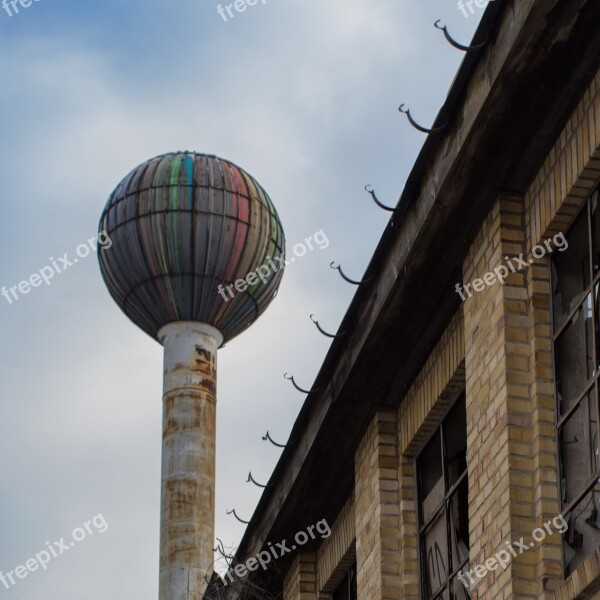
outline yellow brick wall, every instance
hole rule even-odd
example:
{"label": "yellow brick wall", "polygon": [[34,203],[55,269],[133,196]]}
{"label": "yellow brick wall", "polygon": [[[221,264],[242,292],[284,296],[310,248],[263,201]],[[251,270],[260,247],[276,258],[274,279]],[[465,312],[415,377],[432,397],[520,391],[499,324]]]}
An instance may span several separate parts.
{"label": "yellow brick wall", "polygon": [[[531,248],[543,240],[568,229],[582,205],[597,185],[600,178],[600,73],[598,73],[577,107],[535,178],[524,199],[527,248]],[[535,454],[538,458],[534,474],[535,492],[535,515],[537,522],[559,511],[558,470],[556,451],[554,376],[553,367],[549,259],[537,261],[528,275],[528,298],[531,319],[529,332],[530,348],[531,397],[533,406]],[[540,546],[536,576],[541,585],[540,594],[558,587],[561,599],[565,589],[560,591],[562,580],[562,556],[559,541],[552,538]],[[587,569],[582,565],[582,574]]]}
{"label": "yellow brick wall", "polygon": [[421,449],[432,432],[439,424],[450,403],[464,387],[464,343],[462,311],[458,311],[443,334],[403,400],[398,413],[398,422],[400,441],[400,453],[411,456]]}
{"label": "yellow brick wall", "polygon": [[600,600],[600,548],[593,553],[580,568],[576,570],[566,583],[561,586],[550,596],[551,600],[571,600],[578,598],[589,600]]}
{"label": "yellow brick wall", "polygon": [[[505,540],[531,539],[532,530],[559,512],[556,447],[549,260],[546,256],[521,273],[510,274],[505,284],[488,287],[463,303],[405,397],[397,414],[377,412],[355,454],[354,517],[359,600],[420,599],[414,458],[457,394],[466,385],[469,475],[470,560],[472,569],[504,548]],[[469,249],[463,265],[463,282],[468,282],[505,263],[504,256],[527,255],[533,246],[568,227],[578,210],[600,179],[600,71],[541,167],[525,197],[499,197]],[[600,552],[592,556],[564,583],[562,576],[562,560],[559,536],[554,534],[513,560],[506,570],[492,571],[476,585],[472,599],[524,599],[573,600],[579,596],[600,600]],[[297,557],[285,580],[284,600],[313,600],[327,598],[333,573],[347,567],[342,546],[349,544],[348,505],[342,518],[346,537],[340,547],[324,543],[316,556]]]}
{"label": "yellow brick wall", "polygon": [[464,389],[464,347],[462,311],[458,311],[409,390],[398,413],[378,413],[362,439],[355,460],[356,468],[355,505],[358,600],[403,599],[420,598],[414,473],[413,469],[414,455],[423,445],[450,405]]}
{"label": "yellow brick wall", "polygon": [[[529,378],[529,355],[526,271],[511,274],[503,285],[497,283],[466,299],[463,305],[465,328],[466,355],[465,359],[467,430],[469,476],[469,516],[471,568],[484,562],[504,547],[504,542],[517,540],[522,536],[529,540],[533,525],[533,469],[531,438],[532,425]],[[463,269],[464,282],[470,282],[502,264],[506,255],[513,256],[525,251],[523,204],[520,198],[501,198],[494,206],[468,252]],[[475,589],[477,598],[531,598],[536,596],[534,577],[535,556],[532,551],[512,559],[506,570],[495,570],[477,582]]]}
{"label": "yellow brick wall", "polygon": [[401,573],[401,598],[408,600],[417,600],[421,599],[420,586],[420,576],[418,538],[418,521],[417,516],[414,461],[411,457],[401,456],[400,463],[399,479],[400,485],[400,523],[401,545],[400,553]]}
{"label": "yellow brick wall", "polygon": [[[470,508],[471,566],[482,563],[500,549],[506,540],[531,539],[531,531],[559,513],[559,497],[551,315],[550,263],[548,256],[537,260],[526,270],[509,276],[505,286],[488,287],[463,303],[465,327]],[[506,262],[503,256],[528,255],[532,247],[558,232],[564,232],[600,179],[600,77],[598,73],[549,154],[524,198],[499,198],[474,241],[463,266],[463,279],[467,283]],[[560,537],[556,533],[513,560],[508,569],[489,573],[474,591],[477,598],[549,598],[572,600],[584,591],[589,594],[599,585],[597,556],[590,557],[567,581],[563,581]]]}
{"label": "yellow brick wall", "polygon": [[331,526],[331,535],[322,542],[317,553],[317,589],[319,593],[319,600],[326,598],[336,589],[345,575],[356,559],[354,494],[352,494]]}
{"label": "yellow brick wall", "polygon": [[[581,207],[600,181],[600,71],[586,91],[534,180],[524,199],[526,248],[530,248],[557,233],[566,231]],[[556,406],[552,343],[550,264],[548,257],[535,263],[528,273],[528,294],[530,355],[531,395],[534,472],[534,521],[538,523],[559,512],[559,494],[555,413]],[[565,583],[563,579],[562,552],[558,536],[549,536],[537,549],[535,571],[538,597],[571,600],[584,591],[590,592],[600,584],[597,555],[589,557]]]}
{"label": "yellow brick wall", "polygon": [[539,171],[525,197],[525,206],[527,241],[528,248],[532,247],[551,233],[563,231],[569,226],[582,203],[592,192],[600,177],[600,72],[598,72],[567,124]]}
{"label": "yellow brick wall", "polygon": [[398,412],[398,427],[400,458],[399,473],[401,557],[401,577],[402,598],[408,600],[417,600],[421,598],[417,514],[414,463],[414,458],[421,449],[431,433],[438,426],[450,405],[464,389],[464,343],[462,310],[459,310],[434,348],[430,356],[407,393]]}
{"label": "yellow brick wall", "polygon": [[[531,437],[534,462],[533,480],[534,502],[533,519],[536,524],[544,522],[560,513],[558,481],[557,440],[555,422],[555,408],[556,404],[553,362],[553,351],[551,308],[551,273],[549,259],[545,258],[532,266],[527,276],[529,316],[529,329],[528,333],[530,352],[528,371],[531,385],[530,394],[532,405],[532,432],[526,437]],[[543,544],[537,546],[537,561],[535,577],[538,583],[538,596],[543,597],[544,593],[559,585],[562,580],[562,562],[561,539],[557,534],[545,539]]]}
{"label": "yellow brick wall", "polygon": [[316,553],[299,553],[294,560],[287,572],[284,580],[283,593],[283,600],[317,600],[316,569]]}
{"label": "yellow brick wall", "polygon": [[400,596],[400,531],[399,522],[397,417],[395,412],[378,412],[374,417],[358,447],[355,457],[355,517],[358,600],[397,600]]}

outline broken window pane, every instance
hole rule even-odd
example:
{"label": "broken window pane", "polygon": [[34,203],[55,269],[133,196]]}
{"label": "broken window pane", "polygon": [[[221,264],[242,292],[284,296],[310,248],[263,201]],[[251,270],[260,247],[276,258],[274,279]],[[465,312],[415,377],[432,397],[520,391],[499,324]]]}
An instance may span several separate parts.
{"label": "broken window pane", "polygon": [[564,414],[581,395],[585,389],[587,383],[594,372],[594,360],[593,355],[595,343],[592,316],[592,296],[588,294],[579,310],[575,313],[566,329],[561,333],[555,344],[555,357],[557,392],[560,414]]}
{"label": "broken window pane", "polygon": [[[596,402],[590,400],[591,396],[587,394],[578,407],[559,430],[559,442],[563,499],[563,506],[568,505],[591,479],[598,469],[598,423]],[[595,391],[591,394],[595,396]]]}
{"label": "broken window pane", "polygon": [[452,561],[452,571],[455,571],[463,562],[469,558],[469,533],[468,510],[468,479],[465,477],[450,500],[450,527],[451,539]]}
{"label": "broken window pane", "polygon": [[569,575],[589,556],[600,546],[600,484],[596,484],[593,488],[570,514],[566,520],[569,526],[563,536],[563,541],[565,568],[565,576]]}
{"label": "broken window pane", "polygon": [[441,449],[441,440],[439,430],[427,445],[419,460],[420,496],[422,500],[422,523],[426,522],[435,512],[442,505],[445,492],[443,477],[443,469]]}
{"label": "broken window pane", "polygon": [[568,250],[561,252],[557,251],[552,253],[553,279],[553,299],[554,323],[555,331],[559,329],[569,315],[581,300],[581,296],[590,284],[589,240],[587,206],[580,215],[565,237],[568,242]]}
{"label": "broken window pane", "polygon": [[596,275],[600,269],[600,216],[599,197],[599,193],[597,190],[592,197],[591,202],[592,224],[593,259],[593,274]]}
{"label": "broken window pane", "polygon": [[600,292],[600,284],[596,284],[594,291],[595,329],[594,334],[595,340],[596,362],[596,372],[600,366]]}
{"label": "broken window pane", "polygon": [[[563,538],[565,574],[569,576],[600,544],[600,518],[598,511],[600,506],[598,416],[598,403],[600,347],[599,325],[600,321],[599,276],[600,250],[600,209],[597,190],[584,208],[567,234],[568,248],[563,243],[554,245],[564,250],[552,254],[552,273],[555,373],[557,397],[557,411],[562,513],[570,524]],[[589,260],[591,246],[593,260]]]}
{"label": "broken window pane", "polygon": [[[455,600],[469,600],[470,598],[469,592],[466,586],[457,578],[454,578],[452,584],[452,588]],[[469,583],[469,578],[463,577],[468,585]],[[468,571],[468,566],[464,568]]]}
{"label": "broken window pane", "polygon": [[426,531],[424,537],[424,547],[426,563],[426,571],[427,597],[429,597],[441,588],[446,582],[449,575],[447,530],[446,525],[445,513],[442,513]]}
{"label": "broken window pane", "polygon": [[468,490],[466,451],[466,423],[465,400],[464,394],[455,404],[417,459],[417,475],[419,486],[420,541],[422,573],[422,594],[426,599],[445,598],[452,600],[468,600],[462,590],[457,594],[451,592],[452,582],[450,578],[469,559]]}
{"label": "broken window pane", "polygon": [[349,570],[342,581],[332,595],[332,600],[357,600],[356,562]]}
{"label": "broken window pane", "polygon": [[444,436],[446,443],[447,466],[448,470],[449,488],[456,483],[467,467],[467,457],[466,408],[464,398],[461,398],[450,412],[444,422]]}

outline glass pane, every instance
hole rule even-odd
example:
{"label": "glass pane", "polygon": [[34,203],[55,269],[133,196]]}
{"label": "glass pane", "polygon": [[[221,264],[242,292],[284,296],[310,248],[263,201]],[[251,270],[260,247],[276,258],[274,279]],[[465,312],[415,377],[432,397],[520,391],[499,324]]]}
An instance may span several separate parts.
{"label": "glass pane", "polygon": [[446,453],[448,464],[448,484],[449,488],[458,480],[460,476],[467,468],[467,449],[466,416],[465,397],[463,396],[455,405],[444,422],[444,432],[446,444]]}
{"label": "glass pane", "polygon": [[570,313],[580,301],[580,297],[589,286],[590,281],[589,238],[586,206],[581,213],[565,237],[568,243],[568,250],[553,252],[552,257],[553,285],[553,300],[554,322],[555,329],[559,328]]}
{"label": "glass pane", "polygon": [[571,502],[591,479],[598,469],[598,428],[596,402],[590,399],[595,396],[595,390],[585,397],[577,409],[559,431],[559,446],[561,470],[561,486],[563,498],[563,506]]}
{"label": "glass pane", "polygon": [[595,333],[596,343],[596,370],[600,365],[600,293],[599,295],[600,288],[600,284],[597,283],[594,289],[594,309],[596,312],[596,329]]}
{"label": "glass pane", "polygon": [[356,563],[350,569],[342,581],[332,595],[332,600],[356,600],[357,596]]}
{"label": "glass pane", "polygon": [[600,546],[600,484],[597,484],[572,512],[567,519],[568,527],[565,532],[563,527],[557,531],[564,532],[563,541],[565,568],[565,576],[569,575],[589,556]]}
{"label": "glass pane", "polygon": [[350,580],[350,588],[349,592],[350,600],[357,600],[357,565],[355,564],[352,568],[349,574]]}
{"label": "glass pane", "polygon": [[[471,596],[470,595],[470,588],[471,586],[469,578],[464,573],[462,577],[463,582],[461,584],[461,580],[458,577],[453,580],[452,585],[453,595],[456,600],[469,600]],[[469,568],[467,564],[463,570],[468,572]]]}
{"label": "glass pane", "polygon": [[468,480],[465,478],[450,499],[450,510],[449,514],[450,522],[451,546],[452,556],[452,571],[456,570],[462,563],[465,560],[469,558],[469,532],[468,509]]}
{"label": "glass pane", "polygon": [[448,560],[448,553],[447,530],[445,512],[443,512],[425,532],[423,536],[423,540],[425,555],[426,571],[425,575],[427,592],[427,597],[431,596],[444,585],[449,575]]}
{"label": "glass pane", "polygon": [[429,519],[443,503],[443,498],[445,494],[442,466],[441,443],[441,439],[439,429],[419,457],[417,465],[420,488],[421,510],[422,524]]}
{"label": "glass pane", "polygon": [[600,221],[599,196],[598,189],[593,195],[591,201],[592,223],[593,260],[593,270],[595,276],[600,269]]}
{"label": "glass pane", "polygon": [[561,334],[555,343],[555,357],[557,388],[560,414],[564,414],[567,410],[580,395],[584,391],[586,383],[594,372],[593,356],[593,347],[594,341],[592,315],[592,296],[588,295],[584,300],[580,310],[575,313],[569,325]]}

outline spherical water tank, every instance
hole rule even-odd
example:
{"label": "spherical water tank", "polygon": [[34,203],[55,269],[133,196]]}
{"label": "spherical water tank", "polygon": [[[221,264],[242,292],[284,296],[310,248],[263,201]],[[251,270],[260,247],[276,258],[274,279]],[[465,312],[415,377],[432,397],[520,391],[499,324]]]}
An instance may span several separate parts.
{"label": "spherical water tank", "polygon": [[[254,178],[235,164],[215,156],[186,151],[165,154],[144,162],[128,174],[111,194],[100,219],[99,230],[110,237],[113,246],[98,252],[102,276],[113,298],[130,319],[155,339],[161,327],[174,321],[195,321],[212,325],[220,331],[226,342],[240,333],[259,317],[275,296],[282,277],[285,242],[283,228],[271,199]],[[241,292],[234,287],[226,288],[260,268],[263,275]]]}

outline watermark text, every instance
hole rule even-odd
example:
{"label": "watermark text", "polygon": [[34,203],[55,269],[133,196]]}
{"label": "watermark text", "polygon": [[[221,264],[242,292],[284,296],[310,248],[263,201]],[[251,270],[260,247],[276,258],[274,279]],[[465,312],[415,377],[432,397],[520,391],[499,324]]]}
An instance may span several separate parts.
{"label": "watermark text", "polygon": [[511,560],[516,557],[534,547],[536,542],[538,543],[544,540],[547,534],[553,535],[552,524],[558,533],[562,534],[567,531],[568,525],[562,514],[560,514],[543,524],[543,527],[536,528],[532,533],[533,541],[529,544],[524,543],[523,536],[516,542],[505,541],[507,548],[499,551],[492,557],[488,558],[485,562],[467,571],[460,570],[457,576],[468,591],[473,587],[491,571],[496,571],[499,566],[506,570]]}
{"label": "watermark text", "polygon": [[521,252],[518,257],[505,257],[506,265],[502,265],[487,273],[482,278],[478,278],[469,283],[462,284],[456,283],[455,290],[463,302],[467,299],[464,292],[471,298],[474,292],[481,292],[486,288],[494,285],[499,282],[504,285],[506,278],[511,274],[528,268],[534,263],[534,259],[540,259],[547,253],[553,253],[552,242],[559,252],[565,251],[568,247],[568,243],[563,233],[559,233],[552,238],[544,241],[543,244],[536,245],[532,250],[532,257],[528,261]]}
{"label": "watermark text", "polygon": [[[314,250],[313,241],[322,250],[328,247],[330,243],[324,231],[320,230],[307,238],[302,242],[298,243],[293,246],[293,250],[294,256],[287,260],[282,256],[270,257],[266,257],[267,263],[260,266],[253,271],[247,274],[245,278],[237,280],[229,285],[225,286],[219,284],[217,291],[223,298],[227,302],[235,297],[235,292],[233,288],[240,293],[245,291],[250,287],[256,286],[260,280],[263,284],[267,284],[271,273],[275,273],[283,266],[287,266],[294,262],[296,258],[303,257],[310,250]],[[225,293],[228,292],[230,297]]]}
{"label": "watermark text", "polygon": [[85,243],[78,245],[75,251],[76,257],[70,259],[68,253],[64,253],[63,256],[56,259],[49,257],[50,264],[43,267],[38,271],[32,274],[26,279],[13,286],[2,286],[0,293],[10,305],[20,298],[19,294],[24,295],[28,294],[33,288],[41,286],[44,282],[48,287],[56,274],[60,274],[78,262],[79,258],[85,258],[93,251],[97,251],[97,246],[105,250],[112,246],[112,241],[106,232],[102,230],[98,235],[91,238]]}
{"label": "watermark text", "polygon": [[29,574],[36,571],[40,568],[46,571],[51,560],[58,557],[73,548],[77,543],[82,541],[89,535],[93,535],[94,532],[103,533],[108,530],[108,523],[100,512],[90,520],[86,521],[82,527],[78,527],[73,530],[71,534],[71,541],[67,540],[63,537],[54,542],[46,541],[46,548],[36,553],[35,556],[27,559],[20,565],[11,570],[4,573],[0,570],[0,581],[5,588],[9,589],[21,580],[26,578]]}
{"label": "watermark text", "polygon": [[249,572],[258,570],[259,565],[263,570],[267,570],[267,565],[273,560],[278,559],[304,545],[310,540],[316,539],[315,529],[323,540],[331,535],[331,530],[326,520],[324,519],[313,525],[307,527],[306,531],[300,531],[294,535],[294,543],[290,544],[285,540],[274,545],[270,542],[267,543],[267,549],[260,552],[256,557],[250,558],[243,563],[239,563],[232,569],[231,567],[223,577],[224,585],[226,586],[233,581],[233,573],[240,578],[245,577]]}

